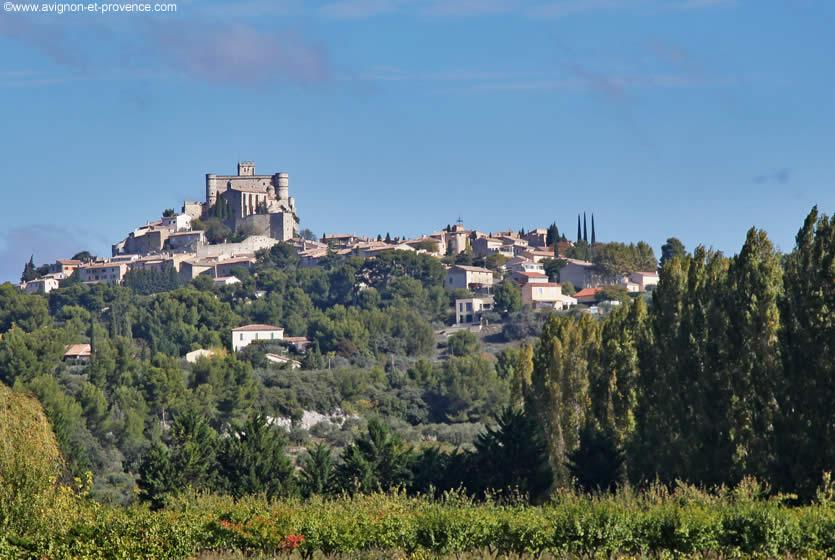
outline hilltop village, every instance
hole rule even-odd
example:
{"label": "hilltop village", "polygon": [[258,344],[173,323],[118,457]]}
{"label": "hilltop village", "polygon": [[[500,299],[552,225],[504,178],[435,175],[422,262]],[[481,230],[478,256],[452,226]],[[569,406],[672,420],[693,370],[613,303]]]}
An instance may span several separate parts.
{"label": "hilltop village", "polygon": [[[478,499],[490,489],[524,489],[532,501],[545,499],[553,489],[577,487],[592,491],[655,480],[687,480],[706,485],[735,484],[750,474],[811,497],[831,459],[812,461],[820,448],[815,437],[799,443],[795,434],[817,435],[831,425],[831,399],[804,401],[806,379],[821,388],[833,380],[831,339],[833,221],[813,208],[798,235],[798,246],[788,255],[775,250],[764,231],[752,228],[734,258],[699,246],[690,252],[675,238],[668,239],[658,260],[648,244],[601,241],[605,223],[590,212],[578,214],[576,223],[489,232],[457,222],[413,238],[328,232],[317,236],[303,227],[287,173],[258,175],[253,162],[241,162],[235,175],[206,175],[204,201],[189,201],[125,235],[105,258],[82,251],[53,263],[25,262],[20,285],[0,284],[0,384],[36,395],[53,427],[69,472],[78,478],[93,472],[91,495],[104,502],[126,504],[140,499],[158,508],[185,488],[233,495],[311,496],[399,489],[423,495],[455,489]],[[806,429],[791,423],[798,402],[809,412]],[[721,436],[715,455],[704,453]]]}
{"label": "hilltop village", "polygon": [[554,225],[527,230],[487,232],[466,228],[462,221],[411,239],[379,235],[375,239],[348,233],[325,233],[319,238],[309,230],[300,230],[295,198],[290,196],[289,175],[283,172],[258,176],[253,161],[238,162],[236,175],[205,174],[205,201],[184,201],[180,212],[167,208],[159,218],[134,229],[125,238],[113,245],[110,257],[95,257],[86,252],[39,267],[30,262],[19,287],[29,293],[47,294],[71,279],[87,284],[123,284],[131,273],[148,272],[171,278],[172,283],[183,284],[202,278],[220,287],[241,283],[235,271],[252,271],[259,253],[284,242],[297,252],[301,267],[316,267],[322,259],[334,255],[372,259],[386,252],[403,251],[431,256],[443,262],[446,270],[445,288],[465,296],[453,301],[455,325],[480,325],[494,305],[493,291],[505,279],[513,282],[519,290],[522,304],[538,310],[567,311],[573,308],[594,314],[604,314],[622,302],[624,294],[639,294],[651,290],[659,281],[652,249],[644,243],[631,246],[598,243],[592,214],[590,236],[586,214],[578,215],[576,239],[571,240]]}

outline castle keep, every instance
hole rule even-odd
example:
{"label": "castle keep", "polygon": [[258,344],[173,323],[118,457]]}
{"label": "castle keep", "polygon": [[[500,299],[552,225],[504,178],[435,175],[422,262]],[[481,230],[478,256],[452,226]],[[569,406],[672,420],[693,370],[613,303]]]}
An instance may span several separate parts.
{"label": "castle keep", "polygon": [[298,227],[298,220],[294,198],[289,196],[289,177],[287,173],[276,173],[272,175],[256,175],[254,162],[248,161],[238,162],[237,175],[226,175],[206,174],[205,185],[206,198],[204,203],[185,202],[183,211],[195,218],[207,219],[215,217],[221,220],[234,231],[243,230],[255,235],[263,235],[282,241],[286,241],[296,236]]}

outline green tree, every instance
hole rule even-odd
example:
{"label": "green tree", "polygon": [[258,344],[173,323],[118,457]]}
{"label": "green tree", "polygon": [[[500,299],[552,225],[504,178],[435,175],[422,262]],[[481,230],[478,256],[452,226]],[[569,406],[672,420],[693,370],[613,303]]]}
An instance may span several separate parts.
{"label": "green tree", "polygon": [[666,241],[664,245],[662,245],[661,252],[661,257],[659,266],[663,267],[665,263],[676,257],[680,258],[684,258],[687,254],[684,244],[679,239],[674,237],[670,237]]}
{"label": "green tree", "polygon": [[330,494],[335,488],[335,463],[332,450],[325,444],[321,442],[309,448],[301,461],[301,468],[299,474],[301,489],[305,496]]}
{"label": "green tree", "polygon": [[257,493],[264,493],[269,497],[290,494],[293,490],[293,468],[290,460],[285,451],[286,439],[279,429],[270,425],[264,416],[254,413],[238,430],[234,430],[223,442],[218,455],[218,461],[223,479],[222,483],[231,494],[237,497]]}
{"label": "green tree", "polygon": [[811,497],[823,471],[831,471],[835,463],[835,409],[832,405],[835,400],[835,287],[835,219],[819,212],[816,206],[808,215],[797,235],[794,250],[785,259],[784,290],[780,303],[782,328],[780,340],[785,373],[777,394],[780,407],[776,431],[779,437],[779,461],[775,477],[779,487],[788,491],[796,491],[804,497]]}
{"label": "green tree", "polygon": [[350,444],[343,453],[341,462],[337,468],[337,480],[342,489],[349,492],[361,492],[386,491],[399,486],[408,485],[411,475],[410,467],[413,457],[411,449],[402,441],[401,437],[377,418],[372,418],[368,423],[367,432]]}
{"label": "green tree", "polygon": [[525,407],[543,424],[548,440],[551,462],[557,484],[568,484],[569,477],[565,464],[567,455],[578,447],[580,432],[587,420],[591,406],[589,394],[590,378],[594,377],[600,343],[600,328],[598,323],[587,314],[578,319],[552,316],[545,323],[535,354],[530,395]]}
{"label": "green tree", "polygon": [[21,277],[21,282],[28,282],[33,280],[37,278],[38,276],[34,262],[33,254],[25,265]]}
{"label": "green tree", "polygon": [[616,442],[616,437],[608,431],[597,429],[591,421],[582,430],[578,447],[568,455],[567,467],[570,473],[581,489],[587,492],[614,492],[625,480],[624,455]]}
{"label": "green tree", "polygon": [[190,410],[176,416],[167,439],[167,447],[155,444],[144,457],[139,470],[140,477],[138,483],[141,497],[150,502],[155,507],[161,507],[166,496],[178,494],[187,488],[210,490],[216,487],[216,458],[218,443],[217,435],[200,413]]}
{"label": "green tree", "polygon": [[732,481],[736,482],[746,475],[754,475],[764,480],[775,460],[773,435],[780,381],[783,376],[779,341],[780,319],[778,304],[783,288],[781,258],[763,231],[751,228],[741,251],[730,263],[725,301],[728,308],[727,353],[722,361],[728,373],[733,399],[730,405],[732,443],[734,447]]}
{"label": "green tree", "polygon": [[494,293],[494,310],[505,315],[520,310],[522,306],[521,292],[518,286],[512,280],[506,279],[496,286]]}
{"label": "green tree", "polygon": [[480,348],[479,342],[476,336],[468,330],[457,332],[450,336],[447,343],[447,350],[451,356],[460,356],[473,355],[478,353]]}
{"label": "green tree", "polygon": [[0,334],[7,332],[14,325],[23,330],[29,332],[50,324],[49,310],[46,298],[40,295],[25,293],[8,283],[0,284]]}
{"label": "green tree", "polygon": [[548,448],[540,425],[533,417],[507,406],[495,419],[495,426],[488,425],[485,431],[479,435],[474,443],[475,451],[472,461],[473,467],[472,472],[476,488],[482,492],[492,490],[502,493],[511,493],[516,489],[535,503],[542,502],[547,497],[553,481],[553,475],[549,462]]}

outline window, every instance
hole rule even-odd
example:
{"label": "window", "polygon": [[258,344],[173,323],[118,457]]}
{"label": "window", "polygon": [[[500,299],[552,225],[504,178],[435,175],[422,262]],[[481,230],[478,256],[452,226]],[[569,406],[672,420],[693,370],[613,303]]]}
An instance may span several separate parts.
{"label": "window", "polygon": [[240,333],[240,337],[239,340],[243,341],[244,337],[244,334],[242,333]]}

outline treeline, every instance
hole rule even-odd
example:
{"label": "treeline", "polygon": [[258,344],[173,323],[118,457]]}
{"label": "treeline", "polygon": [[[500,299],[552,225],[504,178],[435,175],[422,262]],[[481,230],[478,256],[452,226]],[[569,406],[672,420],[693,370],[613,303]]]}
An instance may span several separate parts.
{"label": "treeline", "polygon": [[556,480],[566,485],[573,474],[584,487],[608,488],[625,482],[642,483],[658,479],[669,484],[679,480],[706,486],[737,483],[748,475],[769,482],[775,489],[810,498],[824,473],[835,465],[835,343],[835,222],[815,209],[807,217],[791,254],[780,255],[762,230],[751,229],[739,254],[731,258],[699,246],[692,254],[677,255],[665,261],[649,307],[639,298],[600,323],[588,317],[549,319],[532,353],[522,354],[519,362],[526,410],[545,426]]}

